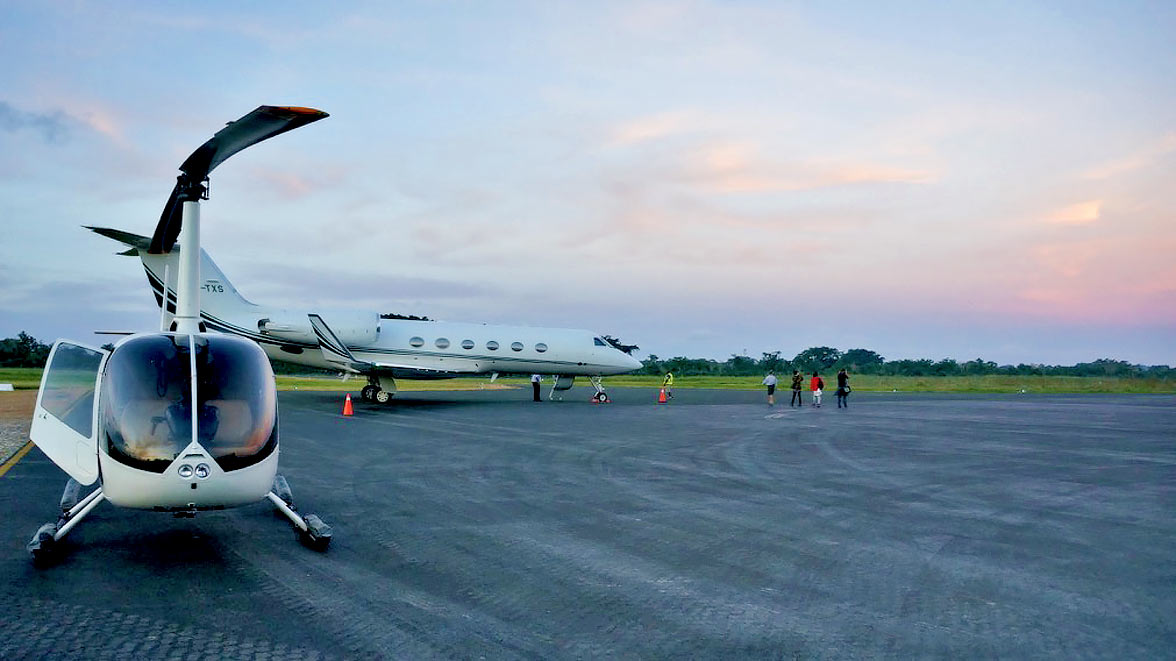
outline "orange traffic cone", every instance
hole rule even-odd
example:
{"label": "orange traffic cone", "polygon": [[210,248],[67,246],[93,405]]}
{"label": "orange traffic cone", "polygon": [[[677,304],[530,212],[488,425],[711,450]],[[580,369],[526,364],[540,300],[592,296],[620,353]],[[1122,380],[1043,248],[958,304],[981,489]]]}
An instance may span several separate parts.
{"label": "orange traffic cone", "polygon": [[665,388],[661,388],[657,403],[662,404],[667,403],[667,398]]}
{"label": "orange traffic cone", "polygon": [[353,416],[353,408],[351,398],[349,392],[346,396],[342,416]]}

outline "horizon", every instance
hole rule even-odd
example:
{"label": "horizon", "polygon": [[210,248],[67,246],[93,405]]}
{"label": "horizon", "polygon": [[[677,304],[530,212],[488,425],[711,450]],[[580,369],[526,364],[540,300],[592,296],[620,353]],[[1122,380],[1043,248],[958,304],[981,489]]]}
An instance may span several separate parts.
{"label": "horizon", "polygon": [[182,160],[226,123],[263,104],[313,106],[332,117],[238,154],[212,174],[211,199],[203,205],[203,246],[247,299],[307,311],[353,308],[458,321],[585,328],[641,346],[641,354],[714,359],[823,346],[870,349],[891,360],[918,359],[1069,365],[1107,358],[1144,366],[1176,364],[1176,84],[1175,5],[1012,4],[998,7],[852,3],[831,6],[693,2],[482,6],[289,4],[281,15],[234,3],[208,2],[196,16],[168,5],[8,3],[0,13],[0,55],[15,65],[0,73],[0,336],[104,343],[94,329],[151,330],[159,314],[138,260],[115,257],[121,247],[80,227],[98,224],[150,236]]}

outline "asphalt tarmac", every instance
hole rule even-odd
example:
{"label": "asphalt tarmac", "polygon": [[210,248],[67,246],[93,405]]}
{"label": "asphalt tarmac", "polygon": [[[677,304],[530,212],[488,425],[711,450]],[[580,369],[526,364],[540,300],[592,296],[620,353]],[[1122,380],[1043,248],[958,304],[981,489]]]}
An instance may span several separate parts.
{"label": "asphalt tarmac", "polygon": [[324,555],[298,544],[290,527],[267,503],[186,519],[101,505],[69,535],[65,557],[54,567],[35,569],[23,547],[38,525],[55,517],[65,475],[35,449],[0,479],[0,658],[398,657],[403,658],[764,657],[769,658],[950,657],[1155,658],[1176,657],[1176,398],[1165,396],[965,396],[853,393],[850,409],[766,407],[762,393],[679,390],[672,404],[656,406],[654,390],[614,389],[615,404],[593,405],[579,387],[560,403],[531,403],[529,391],[404,394],[390,407],[356,401],[356,416],[343,418],[337,393],[281,393],[282,467],[302,511],[317,513],[334,528],[335,540]]}

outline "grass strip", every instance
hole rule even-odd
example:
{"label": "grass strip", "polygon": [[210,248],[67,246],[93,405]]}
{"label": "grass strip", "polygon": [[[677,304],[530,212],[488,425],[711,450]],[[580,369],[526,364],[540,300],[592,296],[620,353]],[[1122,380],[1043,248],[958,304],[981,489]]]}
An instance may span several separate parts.
{"label": "grass strip", "polygon": [[[1026,393],[1047,394],[1091,393],[1096,394],[1176,394],[1176,380],[1142,378],[1011,375],[955,376],[897,376],[851,375],[851,385],[856,392]],[[451,379],[418,381],[405,379],[397,380],[397,389],[403,391],[459,391],[524,388],[529,387],[529,379],[525,377],[499,378],[492,384],[487,375]],[[278,375],[277,382],[278,390],[322,390],[346,392],[358,392],[367,381],[361,377],[343,381],[336,377],[309,377]],[[760,376],[680,376],[675,379],[675,388],[693,388],[739,390],[756,390],[762,388]],[[16,389],[36,389],[40,385],[41,368],[0,368],[0,383],[12,383]],[[608,387],[660,387],[663,377],[656,375],[621,375],[604,378]],[[836,373],[823,374],[829,392],[835,389]],[[778,389],[787,390],[790,375],[783,374]],[[545,381],[545,388],[550,387],[550,376]]]}

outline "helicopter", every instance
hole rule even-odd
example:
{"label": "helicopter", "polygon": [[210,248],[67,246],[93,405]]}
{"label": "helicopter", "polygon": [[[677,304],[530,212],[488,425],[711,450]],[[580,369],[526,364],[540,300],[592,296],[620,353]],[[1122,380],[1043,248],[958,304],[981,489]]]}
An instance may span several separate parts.
{"label": "helicopter", "polygon": [[[276,385],[267,354],[253,340],[209,332],[200,318],[200,202],[208,198],[208,174],[232,155],[262,141],[329,116],[323,111],[303,107],[261,106],[218,131],[179,166],[180,173],[147,250],[157,255],[179,251],[176,312],[170,323],[162,316],[159,331],[129,334],[107,350],[68,340],[54,342],[43,374],[30,431],[31,441],[70,477],[61,498],[59,519],[40,526],[27,546],[35,562],[43,564],[59,555],[62,539],[102,501],[118,506],[169,513],[181,517],[269,500],[290,521],[304,545],[325,552],[332,538],[332,529],[316,515],[299,513],[286,479],[278,473],[279,433]],[[84,497],[82,488],[96,484]]]}

